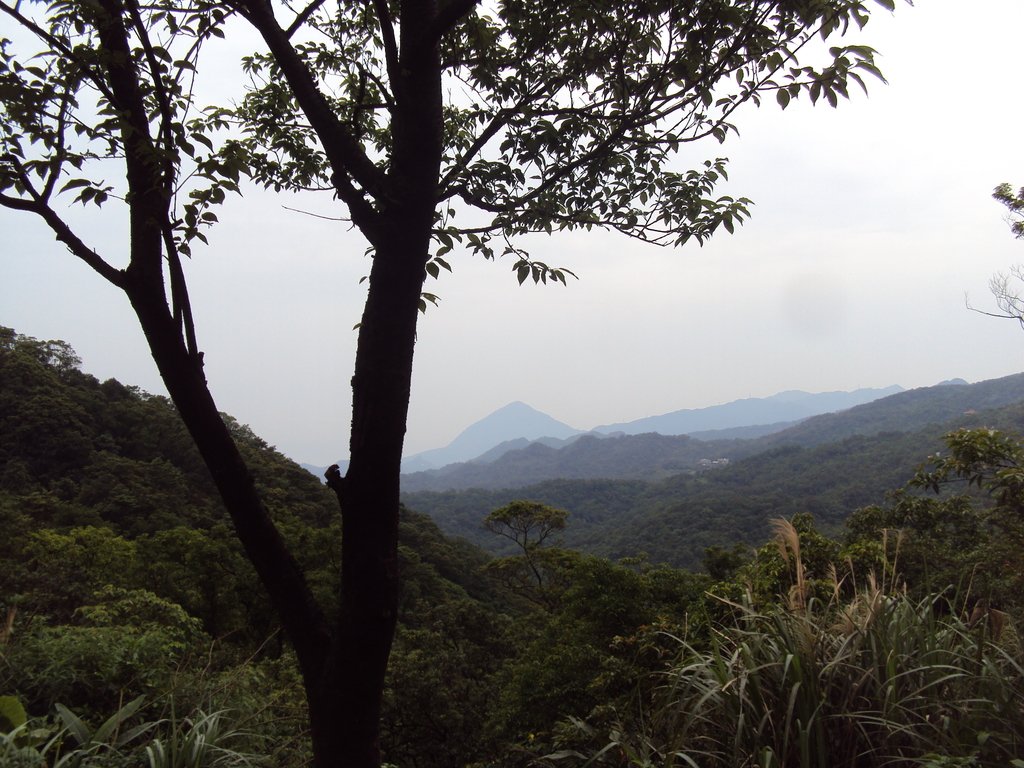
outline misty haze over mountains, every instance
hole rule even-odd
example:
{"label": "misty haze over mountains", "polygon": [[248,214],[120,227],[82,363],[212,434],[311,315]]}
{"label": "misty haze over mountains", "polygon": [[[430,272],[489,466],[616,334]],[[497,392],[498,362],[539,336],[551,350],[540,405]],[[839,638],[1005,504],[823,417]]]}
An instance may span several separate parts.
{"label": "misty haze over mountains", "polygon": [[[599,426],[589,432],[573,428],[521,402],[511,403],[468,427],[447,446],[412,455],[403,459],[403,472],[408,473],[437,469],[451,464],[470,461],[493,462],[509,451],[523,448],[534,441],[552,448],[560,448],[586,435],[602,436],[656,433],[666,436],[686,435],[724,439],[757,437],[781,430],[809,417],[846,409],[904,391],[896,385],[883,388],[863,388],[848,392],[809,393],[792,389],[766,398],[749,398],[700,409],[685,409],[632,421]],[[715,435],[705,435],[709,432],[721,432]]]}

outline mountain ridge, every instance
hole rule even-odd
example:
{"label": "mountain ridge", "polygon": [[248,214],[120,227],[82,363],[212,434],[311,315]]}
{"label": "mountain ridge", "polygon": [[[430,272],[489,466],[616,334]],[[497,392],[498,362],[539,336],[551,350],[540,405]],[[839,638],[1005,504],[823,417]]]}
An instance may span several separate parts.
{"label": "mountain ridge", "polygon": [[[520,440],[573,441],[586,434],[600,435],[656,433],[669,436],[725,430],[739,430],[791,423],[812,416],[859,405],[903,390],[897,384],[882,388],[859,388],[855,390],[811,393],[800,390],[787,390],[765,398],[746,398],[703,408],[683,409],[624,422],[602,425],[590,430],[576,429],[520,401],[511,402],[470,425],[446,446],[416,453],[403,458],[403,473],[436,470],[455,463],[495,461],[508,450],[525,447]],[[507,450],[497,450],[505,444]]]}
{"label": "mountain ridge", "polygon": [[906,432],[949,421],[965,413],[996,408],[1024,400],[1024,373],[969,385],[939,385],[903,391],[841,411],[816,415],[789,426],[779,423],[780,430],[749,439],[739,439],[732,430],[706,433],[705,439],[656,433],[605,435],[590,433],[560,447],[534,442],[512,449],[488,462],[471,461],[402,476],[402,492],[458,490],[472,488],[492,489],[522,487],[549,480],[606,478],[655,480],[700,469],[702,461],[714,462],[722,458],[732,461],[786,445],[812,446],[839,441],[857,435],[872,435],[884,432]]}
{"label": "mountain ridge", "polygon": [[[502,407],[467,427],[446,446],[417,453],[403,459],[403,472],[418,468],[429,469],[475,458],[491,450],[499,443],[509,439],[522,438],[533,440],[541,438],[566,438],[582,432],[520,401],[515,401]],[[503,436],[497,443],[494,436]]]}
{"label": "mountain ridge", "polygon": [[603,433],[641,434],[651,432],[668,435],[690,434],[695,431],[709,431],[795,421],[824,413],[842,410],[904,391],[897,384],[882,388],[861,388],[850,391],[835,391],[811,393],[800,390],[788,390],[763,398],[744,398],[705,408],[680,410],[630,421],[598,426],[593,431]]}

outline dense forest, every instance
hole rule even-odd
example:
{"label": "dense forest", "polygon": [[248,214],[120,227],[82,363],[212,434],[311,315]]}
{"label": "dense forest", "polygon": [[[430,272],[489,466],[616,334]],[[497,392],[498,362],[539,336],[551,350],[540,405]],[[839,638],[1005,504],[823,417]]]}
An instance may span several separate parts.
{"label": "dense forest", "polygon": [[[862,436],[816,447],[781,446],[721,472],[672,478],[652,487],[640,481],[554,481],[512,498],[485,491],[462,493],[459,512],[505,548],[497,558],[464,539],[447,538],[430,518],[407,507],[402,513],[400,627],[390,663],[382,743],[389,765],[405,767],[567,765],[958,766],[1019,764],[1024,744],[1024,658],[1017,633],[1024,583],[1024,450],[1016,439],[990,429],[960,429],[947,436],[944,451],[915,474],[904,457],[923,462],[942,432],[937,428],[903,435]],[[293,654],[222,512],[215,490],[168,400],[81,372],[75,352],[61,341],[38,341],[5,328],[0,335],[0,560],[0,766],[301,766],[309,762],[303,694]],[[246,428],[229,419],[268,503],[319,593],[337,590],[339,521],[331,491]],[[1006,408],[992,417],[1019,424],[1019,409]]]}

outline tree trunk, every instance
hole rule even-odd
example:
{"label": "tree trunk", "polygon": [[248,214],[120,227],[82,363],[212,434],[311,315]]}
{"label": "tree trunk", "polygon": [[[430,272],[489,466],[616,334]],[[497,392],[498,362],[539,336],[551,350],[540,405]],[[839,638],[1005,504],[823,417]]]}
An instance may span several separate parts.
{"label": "tree trunk", "polygon": [[394,226],[394,235],[378,243],[370,278],[370,287],[359,333],[353,388],[353,413],[349,469],[344,479],[331,482],[339,497],[343,519],[341,597],[330,663],[320,688],[310,699],[316,768],[344,765],[348,768],[376,768],[380,764],[379,725],[385,674],[397,618],[398,590],[398,531],[400,466],[409,404],[416,325],[429,237],[429,225],[412,234],[411,227]]}
{"label": "tree trunk", "polygon": [[320,679],[329,650],[329,627],[307,586],[303,572],[287,548],[256,491],[252,477],[210,393],[199,358],[189,354],[177,324],[168,311],[163,296],[162,283],[141,278],[128,269],[124,287],[139,319],[158,369],[170,396],[204,461],[233,522],[236,533],[279,615],[296,652],[304,679]]}
{"label": "tree trunk", "polygon": [[341,503],[343,524],[341,597],[330,663],[320,691],[310,699],[316,768],[379,768],[380,760],[379,727],[386,669],[396,625],[399,590],[398,537],[400,470],[409,405],[417,322],[435,215],[442,143],[441,72],[436,40],[426,45],[421,38],[435,13],[432,3],[403,2],[402,44],[404,65],[395,74],[394,146],[387,180],[394,197],[379,209],[373,226],[364,230],[374,249],[367,299],[360,326],[353,380],[353,407],[349,467],[344,479],[332,483]]}

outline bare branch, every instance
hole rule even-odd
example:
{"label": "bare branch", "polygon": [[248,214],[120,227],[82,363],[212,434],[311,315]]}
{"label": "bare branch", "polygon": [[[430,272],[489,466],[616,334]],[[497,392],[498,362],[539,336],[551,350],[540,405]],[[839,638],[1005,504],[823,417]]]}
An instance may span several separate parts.
{"label": "bare branch", "polygon": [[282,206],[283,209],[308,216],[324,220],[351,223],[351,219],[347,217],[336,217],[319,214],[287,206]]}
{"label": "bare branch", "polygon": [[965,294],[965,304],[968,309],[979,314],[995,318],[1015,320],[1024,328],[1024,299],[1019,290],[1015,290],[1011,285],[1011,279],[1024,286],[1024,265],[1014,265],[1010,270],[1009,274],[1003,273],[998,273],[989,280],[989,289],[1000,312],[990,312],[979,309],[971,305],[969,299]]}

